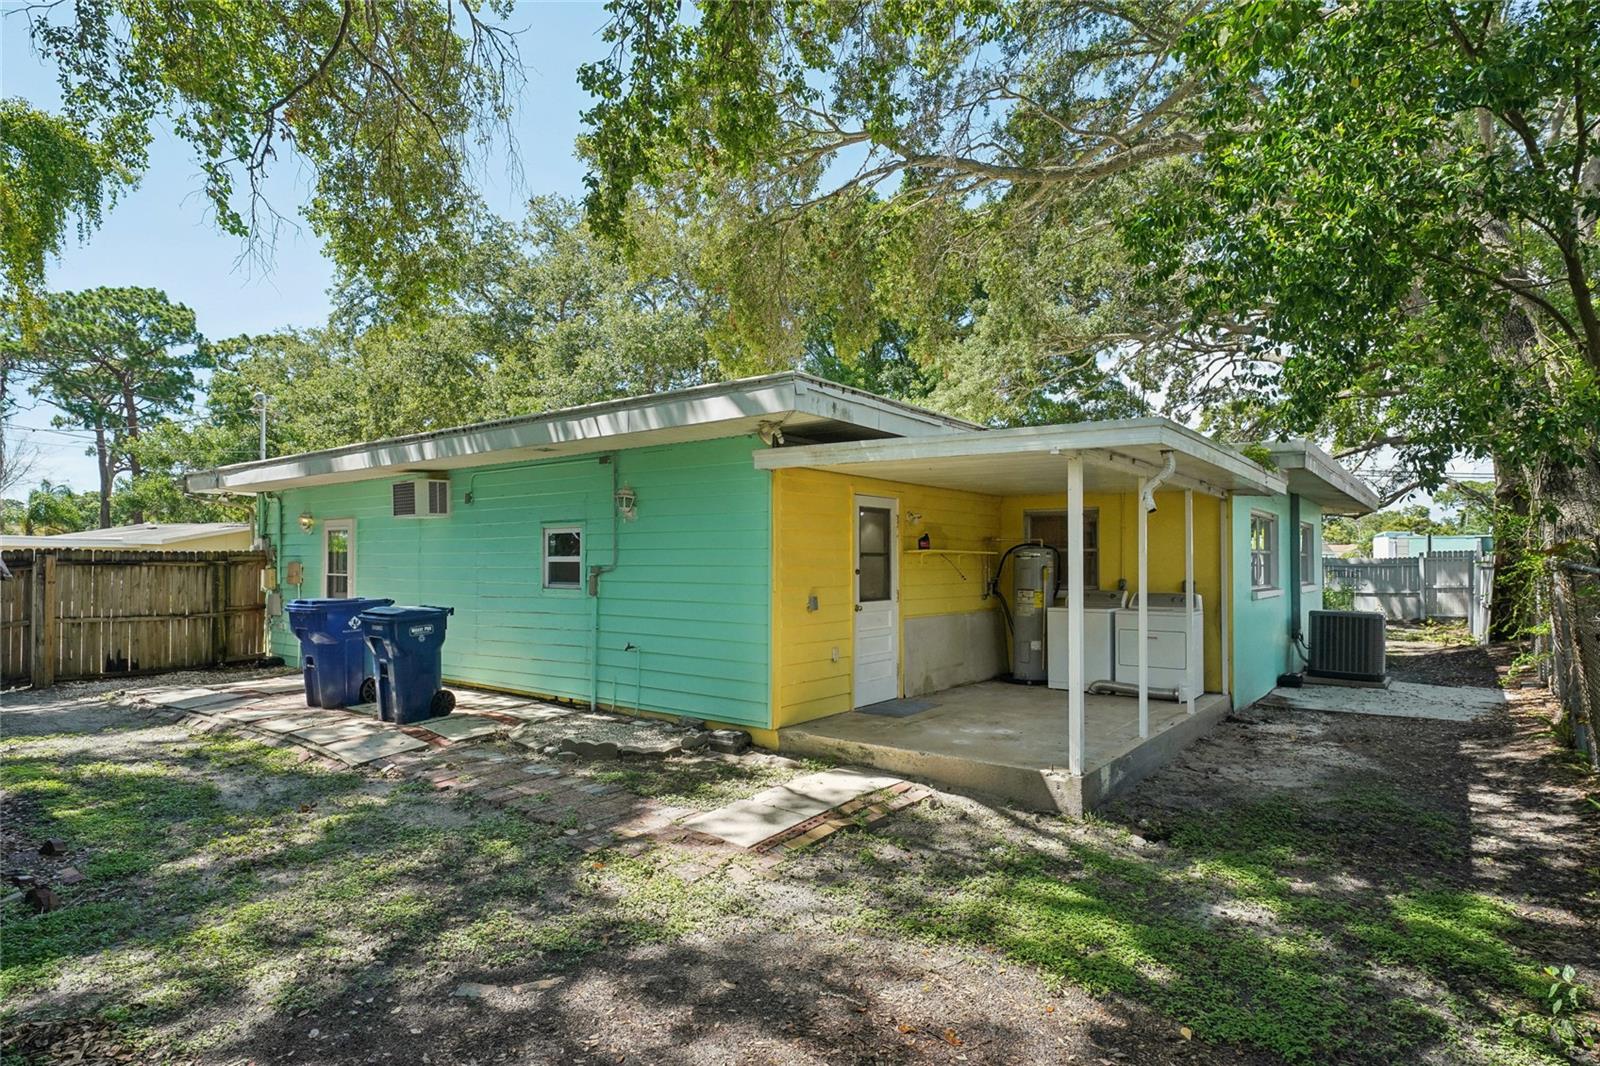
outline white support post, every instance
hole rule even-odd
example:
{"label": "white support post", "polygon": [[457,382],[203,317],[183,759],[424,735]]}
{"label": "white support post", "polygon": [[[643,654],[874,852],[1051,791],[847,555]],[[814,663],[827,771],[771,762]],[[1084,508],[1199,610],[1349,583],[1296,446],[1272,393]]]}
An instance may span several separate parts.
{"label": "white support post", "polygon": [[[1185,625],[1192,629],[1195,592],[1194,540],[1193,517],[1193,489],[1185,489],[1184,495],[1185,507],[1184,523],[1185,529]],[[1191,715],[1195,714],[1197,693],[1191,688],[1188,694],[1186,711]],[[1191,647],[1194,647],[1191,634]]]}
{"label": "white support post", "polygon": [[1140,479],[1138,486],[1137,513],[1137,584],[1138,606],[1138,652],[1137,663],[1139,735],[1142,740],[1148,738],[1150,729],[1149,712],[1148,642],[1148,516],[1143,497],[1149,479]]}
{"label": "white support post", "polygon": [[1082,776],[1084,770],[1084,746],[1085,738],[1084,715],[1085,694],[1084,661],[1084,608],[1083,462],[1081,457],[1075,455],[1067,460],[1067,504],[1068,550],[1067,570],[1068,592],[1069,773]]}
{"label": "white support post", "polygon": [[1224,696],[1231,696],[1231,629],[1230,625],[1231,581],[1229,520],[1231,509],[1231,497],[1219,500],[1219,596],[1218,601],[1220,645],[1221,691]]}

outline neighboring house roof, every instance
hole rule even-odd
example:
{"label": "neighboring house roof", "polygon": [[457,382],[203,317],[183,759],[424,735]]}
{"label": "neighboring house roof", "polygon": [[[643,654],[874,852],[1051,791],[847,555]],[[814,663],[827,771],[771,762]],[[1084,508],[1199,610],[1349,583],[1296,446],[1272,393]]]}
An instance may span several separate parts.
{"label": "neighboring house roof", "polygon": [[1372,489],[1317,445],[1301,439],[1264,443],[1265,447],[1286,478],[1289,491],[1317,503],[1324,512],[1339,514],[1363,514],[1377,510],[1381,505],[1380,499]]}
{"label": "neighboring house roof", "polygon": [[187,543],[235,534],[242,535],[247,541],[253,529],[249,523],[146,523],[45,536],[0,536],[0,545],[9,549],[31,547],[124,549],[131,548],[167,548],[179,550]]}
{"label": "neighboring house roof", "polygon": [[255,493],[293,487],[353,481],[400,472],[421,472],[663,444],[781,431],[786,439],[825,441],[866,437],[915,436],[981,428],[975,424],[801,373],[789,372],[611,401],[229,466],[187,476],[189,491],[217,493]]}
{"label": "neighboring house roof", "polygon": [[1078,455],[1085,460],[1086,490],[1129,491],[1140,479],[1158,474],[1169,451],[1177,463],[1167,488],[1194,488],[1217,494],[1270,495],[1287,491],[1284,478],[1231,449],[1170,420],[1156,417],[974,432],[950,433],[931,437],[860,441],[773,449],[754,454],[756,468],[770,470],[800,467],[998,495],[1065,492],[1067,456]]}

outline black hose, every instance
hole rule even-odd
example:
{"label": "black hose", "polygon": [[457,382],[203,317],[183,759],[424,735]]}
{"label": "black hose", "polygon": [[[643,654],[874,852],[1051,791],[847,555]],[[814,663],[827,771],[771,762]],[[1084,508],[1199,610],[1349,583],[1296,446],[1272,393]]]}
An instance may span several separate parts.
{"label": "black hose", "polygon": [[1014,619],[1005,596],[999,594],[999,587],[1004,566],[1012,553],[1022,548],[1035,547],[1044,547],[1049,549],[1055,557],[1055,572],[1059,579],[1060,565],[1059,551],[1052,546],[1044,544],[1040,540],[1015,543],[1001,555],[997,564],[989,586],[989,593],[998,599],[1008,632],[1015,638]]}

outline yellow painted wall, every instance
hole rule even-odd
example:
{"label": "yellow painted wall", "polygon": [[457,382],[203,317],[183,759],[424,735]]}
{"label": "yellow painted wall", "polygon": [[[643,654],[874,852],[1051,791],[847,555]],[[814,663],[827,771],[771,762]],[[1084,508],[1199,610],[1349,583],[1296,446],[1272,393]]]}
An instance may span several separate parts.
{"label": "yellow painted wall", "polygon": [[[853,666],[854,497],[860,495],[890,497],[898,500],[901,651],[904,655],[904,619],[995,608],[982,594],[992,557],[907,556],[925,531],[935,549],[995,551],[1000,531],[1001,500],[997,497],[800,469],[773,472],[772,660],[773,723],[775,728],[850,710]],[[815,612],[806,607],[810,596],[818,598]],[[909,512],[922,516],[920,523],[908,520]]]}
{"label": "yellow painted wall", "polygon": [[[1195,587],[1202,599],[1205,625],[1205,690],[1221,692],[1220,575],[1220,499],[1198,493],[1194,495]],[[1136,589],[1138,572],[1136,494],[1085,493],[1085,507],[1099,510],[1099,588],[1112,590],[1124,578],[1129,590]],[[1148,517],[1148,571],[1151,587],[1158,592],[1181,592],[1184,573],[1184,507],[1183,492],[1156,492],[1157,510]],[[1023,514],[1036,510],[1065,510],[1065,492],[1059,494],[1003,498],[1001,505],[1001,544],[1008,546],[1022,539],[1024,529]]]}

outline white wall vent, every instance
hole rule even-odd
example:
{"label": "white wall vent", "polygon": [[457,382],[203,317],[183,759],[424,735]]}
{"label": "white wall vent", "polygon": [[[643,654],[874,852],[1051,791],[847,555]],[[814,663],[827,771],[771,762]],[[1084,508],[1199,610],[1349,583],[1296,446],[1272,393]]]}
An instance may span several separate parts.
{"label": "white wall vent", "polygon": [[441,517],[450,514],[450,482],[443,478],[414,478],[392,483],[391,490],[392,516],[397,518],[416,517]]}

